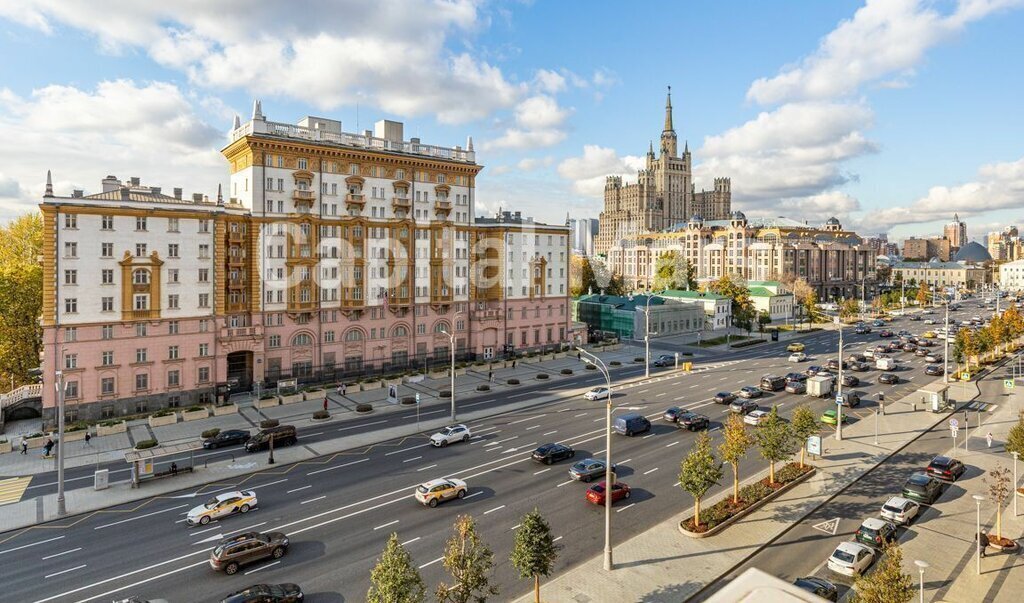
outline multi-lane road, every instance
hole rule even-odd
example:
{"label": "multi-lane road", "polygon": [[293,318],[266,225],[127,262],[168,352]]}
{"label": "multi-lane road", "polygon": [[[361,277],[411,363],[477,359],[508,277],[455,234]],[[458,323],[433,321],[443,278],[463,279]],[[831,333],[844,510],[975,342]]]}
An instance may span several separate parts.
{"label": "multi-lane road", "polygon": [[[16,533],[0,534],[0,578],[5,598],[21,601],[105,601],[131,594],[172,601],[217,601],[227,593],[255,582],[296,582],[312,601],[356,601],[365,598],[369,573],[389,533],[397,532],[430,587],[446,577],[440,559],[456,516],[471,513],[497,557],[496,579],[506,600],[530,587],[517,579],[507,559],[514,531],[524,513],[537,506],[547,517],[561,546],[559,570],[573,566],[602,551],[603,509],[584,502],[585,485],[568,480],[568,461],[550,467],[532,462],[529,455],[541,442],[558,441],[575,447],[578,458],[604,456],[604,404],[580,399],[559,401],[470,423],[474,436],[470,442],[441,449],[430,447],[424,434],[292,465],[280,466],[223,484],[212,484],[197,492],[181,492]],[[633,488],[633,497],[615,506],[613,529],[614,540],[626,539],[688,508],[692,501],[676,485],[679,463],[696,436],[659,419],[670,404],[696,409],[712,417],[712,436],[719,436],[725,409],[709,400],[717,392],[755,384],[764,373],[784,374],[797,367],[786,361],[785,343],[756,345],[739,353],[701,361],[693,374],[654,373],[660,380],[617,389],[615,405],[637,407],[655,423],[650,435],[613,438],[612,458],[619,466],[618,477]],[[287,532],[292,542],[290,553],[278,562],[256,564],[231,577],[213,572],[205,561],[218,538],[249,530]],[[257,510],[192,529],[184,523],[184,512],[217,491],[253,488],[261,501]],[[932,379],[922,374],[923,359],[903,353],[900,385],[876,385],[877,370],[857,374],[866,381],[854,389],[867,398],[853,418],[870,416],[879,390],[892,401]],[[432,509],[420,506],[411,496],[416,485],[439,476],[461,478],[469,483],[469,496]],[[822,364],[838,347],[835,332],[824,331],[804,337],[811,363]],[[779,392],[760,399],[763,407],[778,405],[784,417],[799,403],[808,402],[817,414],[833,402]],[[877,333],[857,336],[847,332],[845,353],[853,353],[879,341]],[[741,465],[741,475],[750,475],[764,466],[755,451]],[[921,323],[900,319],[893,326],[920,332]]]}

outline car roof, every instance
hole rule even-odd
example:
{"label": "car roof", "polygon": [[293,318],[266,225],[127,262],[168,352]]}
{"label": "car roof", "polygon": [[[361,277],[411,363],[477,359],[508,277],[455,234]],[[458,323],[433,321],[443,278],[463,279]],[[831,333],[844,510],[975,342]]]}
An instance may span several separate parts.
{"label": "car roof", "polygon": [[908,480],[908,482],[916,484],[922,484],[930,482],[933,478],[924,473],[917,472],[913,474]]}
{"label": "car roof", "polygon": [[941,455],[933,458],[930,464],[943,465],[948,465],[953,459],[946,456]]}
{"label": "car roof", "polygon": [[443,428],[444,429],[451,429],[460,428],[465,429],[467,428],[465,424],[452,424],[454,425],[449,425]]}
{"label": "car roof", "polygon": [[885,505],[888,505],[898,507],[905,507],[909,503],[914,505],[913,501],[899,496],[895,496],[890,498],[886,501]]}
{"label": "car roof", "polygon": [[451,480],[444,478],[438,478],[429,481],[422,484],[422,486],[430,488],[431,487],[439,485],[451,483]]}
{"label": "car roof", "polygon": [[849,553],[855,555],[863,550],[870,550],[867,546],[851,541],[845,541],[836,546],[836,551],[841,551]]}
{"label": "car roof", "polygon": [[592,458],[594,457],[589,457],[577,462],[576,464],[578,464],[582,463],[587,464],[595,462],[603,463],[604,461],[602,459]]}
{"label": "car roof", "polygon": [[243,497],[248,495],[247,493],[240,491],[233,491],[219,494],[215,497],[218,501],[222,501],[230,498],[239,497]]}
{"label": "car roof", "polygon": [[769,411],[760,409],[751,412],[748,416],[756,415],[760,416],[761,415],[765,415],[769,414]]}
{"label": "car roof", "polygon": [[873,530],[878,530],[883,528],[888,522],[878,518],[868,518],[863,521],[862,526],[868,529]]}

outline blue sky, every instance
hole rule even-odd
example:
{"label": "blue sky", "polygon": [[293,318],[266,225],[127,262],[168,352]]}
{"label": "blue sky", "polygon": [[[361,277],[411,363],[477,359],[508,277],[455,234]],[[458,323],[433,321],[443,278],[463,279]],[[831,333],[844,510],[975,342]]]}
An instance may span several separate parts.
{"label": "blue sky", "polygon": [[1024,111],[1024,76],[1016,61],[1024,52],[1024,4],[1021,0],[713,2],[652,2],[631,6],[609,2],[491,2],[424,0],[349,2],[322,0],[284,3],[184,0],[177,2],[0,0],[0,54],[16,58],[0,67],[0,219],[31,210],[41,194],[46,169],[53,169],[56,189],[96,191],[103,175],[137,176],[154,185],[212,194],[228,175],[219,151],[233,114],[248,118],[253,97],[260,97],[269,120],[292,122],[308,114],[339,118],[348,132],[359,130],[384,117],[404,121],[407,135],[451,147],[472,136],[484,171],[478,181],[479,212],[514,208],[546,221],[598,215],[603,177],[613,173],[633,177],[649,141],[660,135],[666,85],[672,85],[676,131],[694,152],[698,188],[716,175],[733,178],[734,207],[753,215],[781,215],[815,222],[834,214],[864,235],[887,231],[891,238],[937,233],[955,211],[968,221],[970,237],[1024,221]]}

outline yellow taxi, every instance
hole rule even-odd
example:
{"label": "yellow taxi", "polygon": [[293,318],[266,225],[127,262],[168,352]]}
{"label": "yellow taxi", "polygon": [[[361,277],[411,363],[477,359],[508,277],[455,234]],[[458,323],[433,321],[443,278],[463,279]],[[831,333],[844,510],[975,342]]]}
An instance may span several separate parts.
{"label": "yellow taxi", "polygon": [[188,525],[206,525],[212,520],[221,518],[234,513],[245,514],[257,506],[257,499],[254,491],[234,491],[217,495],[206,503],[193,508],[187,514],[186,520]]}
{"label": "yellow taxi", "polygon": [[431,507],[436,507],[438,503],[457,498],[461,499],[466,496],[468,488],[466,482],[462,480],[451,478],[443,478],[429,481],[417,487],[415,494],[415,499],[423,505]]}
{"label": "yellow taxi", "polygon": [[933,339],[937,337],[937,336],[936,332],[932,331],[927,331],[922,334],[922,337],[929,339]]}
{"label": "yellow taxi", "polygon": [[788,344],[786,350],[789,352],[804,352],[805,346],[803,343],[795,342],[792,343]]}

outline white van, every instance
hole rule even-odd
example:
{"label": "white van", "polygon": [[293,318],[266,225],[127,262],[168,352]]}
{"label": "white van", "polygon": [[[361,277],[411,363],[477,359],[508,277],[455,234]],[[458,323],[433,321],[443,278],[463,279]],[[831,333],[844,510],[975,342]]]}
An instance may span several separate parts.
{"label": "white van", "polygon": [[886,358],[880,358],[876,360],[876,367],[878,370],[882,370],[886,371],[890,370],[894,370],[896,366],[896,361],[892,358],[884,357]]}
{"label": "white van", "polygon": [[868,348],[866,349],[862,352],[863,356],[867,359],[873,359],[875,356],[874,348],[872,347],[873,348]]}

